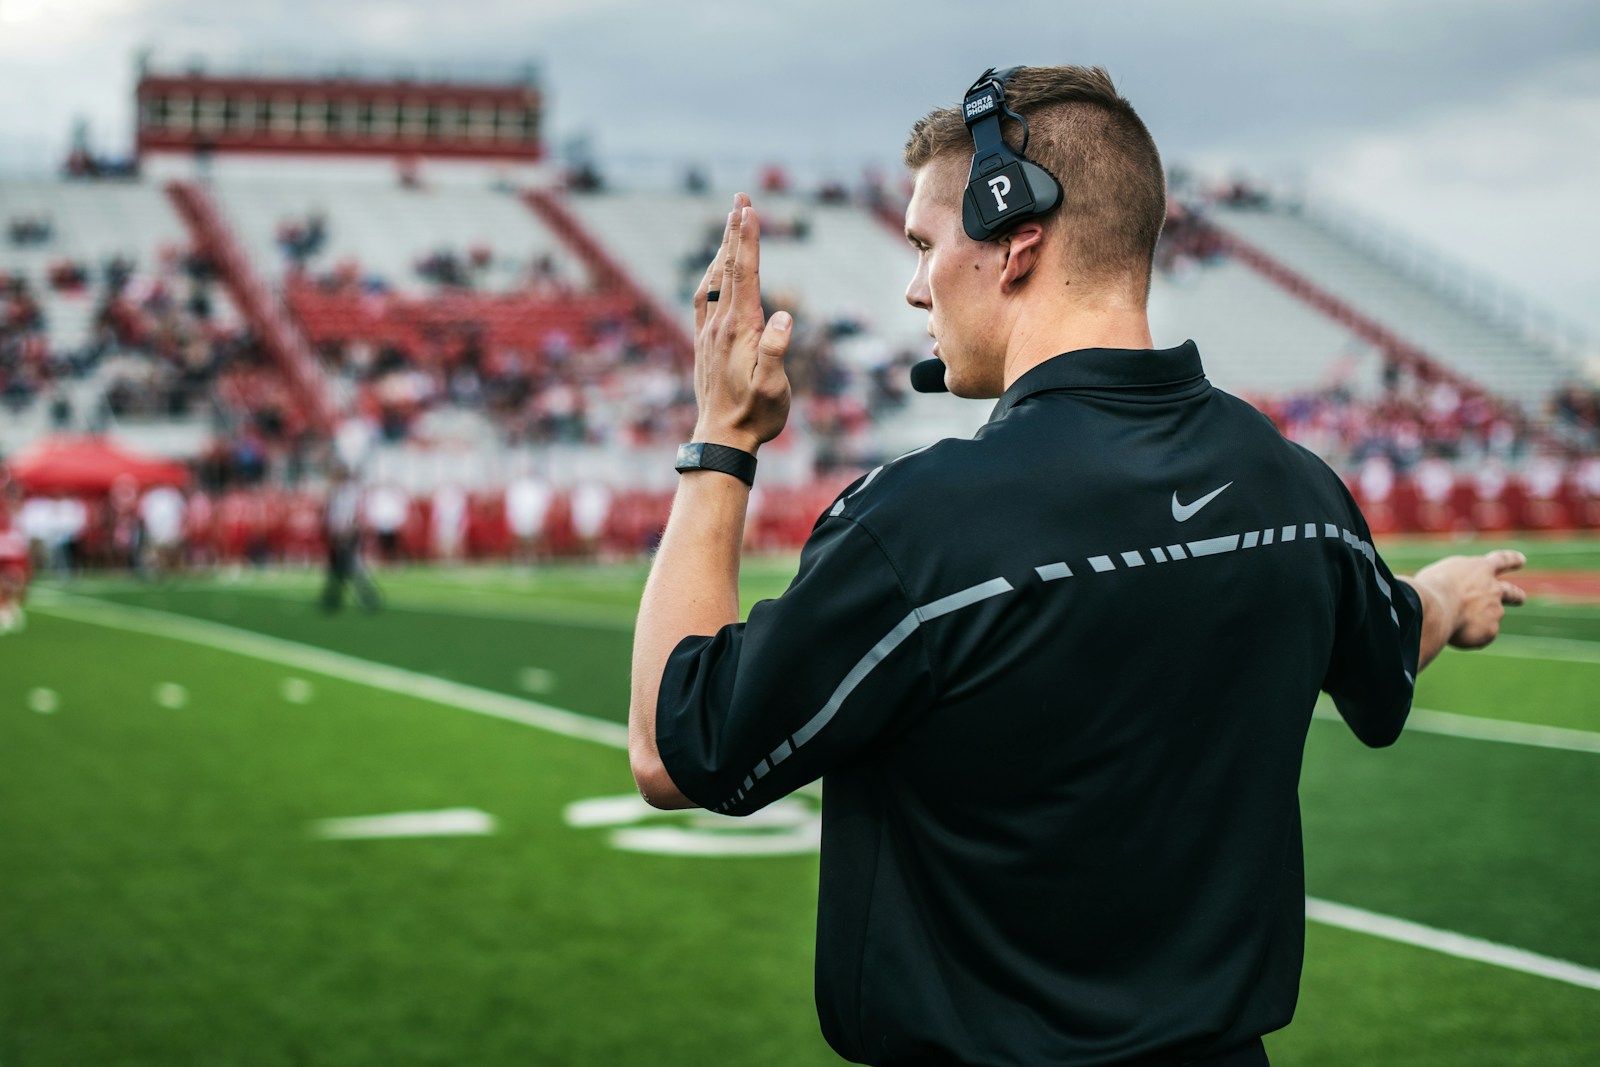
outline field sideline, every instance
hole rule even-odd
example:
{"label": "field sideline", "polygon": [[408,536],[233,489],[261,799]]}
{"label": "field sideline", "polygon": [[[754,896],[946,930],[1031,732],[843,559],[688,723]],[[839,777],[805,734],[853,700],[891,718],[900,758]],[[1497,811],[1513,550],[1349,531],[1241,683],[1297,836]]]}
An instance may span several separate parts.
{"label": "field sideline", "polygon": [[[744,822],[700,815],[648,816],[634,801],[620,746],[632,617],[643,565],[596,568],[417,570],[382,574],[390,606],[378,615],[321,616],[311,605],[315,574],[273,571],[154,587],[112,578],[38,590],[27,631],[0,641],[0,870],[0,1065],[72,1063],[830,1063],[808,997],[815,882],[815,799],[805,795]],[[1276,1064],[1590,1064],[1600,1057],[1600,925],[1594,793],[1600,778],[1600,606],[1549,596],[1510,618],[1506,640],[1487,655],[1448,654],[1421,679],[1415,728],[1390,752],[1365,751],[1337,721],[1313,721],[1302,785],[1313,921],[1300,1015],[1269,1043]],[[405,812],[452,812],[433,836],[326,840],[327,820]],[[1573,541],[1524,548],[1547,571],[1600,571],[1600,544]],[[794,562],[777,559],[747,568],[746,602],[781,591]],[[1385,546],[1398,571],[1439,553],[1435,546]]]}

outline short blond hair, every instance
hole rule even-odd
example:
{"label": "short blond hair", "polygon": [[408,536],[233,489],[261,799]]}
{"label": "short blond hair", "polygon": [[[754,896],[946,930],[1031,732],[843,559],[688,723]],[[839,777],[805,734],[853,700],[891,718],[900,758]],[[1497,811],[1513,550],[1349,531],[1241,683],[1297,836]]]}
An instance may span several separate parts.
{"label": "short blond hair", "polygon": [[[1154,253],[1166,212],[1165,177],[1158,150],[1148,130],[1131,105],[1116,90],[1107,71],[1097,66],[1018,67],[1003,84],[1008,108],[1028,120],[1027,157],[1052,173],[1063,186],[1062,204],[1046,219],[1064,236],[1069,264],[1077,271],[1096,278],[1134,277],[1147,295]],[[914,172],[945,156],[972,156],[973,142],[958,105],[934,110],[913,124],[904,151],[904,164]],[[1015,119],[1002,118],[1002,136],[1014,151],[1021,147],[1022,127]]]}

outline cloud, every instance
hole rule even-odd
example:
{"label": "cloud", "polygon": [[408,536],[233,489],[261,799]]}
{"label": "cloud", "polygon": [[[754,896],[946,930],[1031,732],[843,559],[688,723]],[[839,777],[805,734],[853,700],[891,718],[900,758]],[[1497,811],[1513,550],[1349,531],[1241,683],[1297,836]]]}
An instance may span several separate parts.
{"label": "cloud", "polygon": [[[949,0],[863,7],[858,0],[784,0],[663,4],[647,0],[478,0],[456,9],[416,0],[265,0],[231,5],[199,0],[0,0],[0,173],[51,170],[65,152],[73,116],[89,116],[103,152],[129,148],[136,48],[151,47],[176,60],[195,55],[219,70],[240,61],[330,69],[348,62],[514,66],[535,61],[543,71],[552,143],[588,134],[606,161],[668,172],[691,160],[718,162],[743,174],[767,160],[847,178],[867,163],[893,168],[908,124],[932,106],[953,102],[975,74],[990,64],[1084,62],[1107,66],[1145,118],[1169,160],[1206,157],[1311,174],[1348,197],[1410,222],[1487,266],[1534,260],[1566,264],[1569,246],[1596,245],[1581,176],[1595,171],[1585,145],[1600,143],[1583,117],[1594,113],[1600,28],[1589,0],[1311,0],[1223,0],[1197,9],[1191,0],[1064,6],[1054,0],[1015,0],[1000,10]],[[1515,266],[1514,273],[1569,304],[1578,300],[1573,285]],[[1600,290],[1595,268],[1578,265],[1567,275]]]}
{"label": "cloud", "polygon": [[1595,174],[1600,172],[1600,59],[1589,58],[1562,65],[1540,81],[1524,86],[1490,107],[1459,107],[1425,122],[1351,137],[1324,159],[1314,182],[1395,225],[1421,235],[1479,272],[1508,284],[1600,337],[1600,272],[1593,249],[1600,248],[1600,211],[1596,211]]}

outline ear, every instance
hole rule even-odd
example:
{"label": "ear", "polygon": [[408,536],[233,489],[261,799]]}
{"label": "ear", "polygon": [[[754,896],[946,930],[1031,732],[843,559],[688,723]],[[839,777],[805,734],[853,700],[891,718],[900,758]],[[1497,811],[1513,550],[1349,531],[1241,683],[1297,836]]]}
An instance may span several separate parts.
{"label": "ear", "polygon": [[1039,264],[1044,228],[1040,222],[1030,221],[1021,224],[999,240],[1005,251],[1005,260],[1002,266],[1000,279],[1003,287],[1008,290],[1020,286]]}

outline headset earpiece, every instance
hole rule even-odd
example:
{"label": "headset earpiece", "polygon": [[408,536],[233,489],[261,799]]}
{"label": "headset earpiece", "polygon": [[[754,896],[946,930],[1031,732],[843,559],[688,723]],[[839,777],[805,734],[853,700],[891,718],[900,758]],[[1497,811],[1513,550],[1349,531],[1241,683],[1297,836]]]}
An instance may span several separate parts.
{"label": "headset earpiece", "polygon": [[[1045,214],[1060,203],[1063,187],[1048,171],[1025,157],[1028,135],[1026,120],[1006,108],[1003,84],[1014,68],[998,75],[990,68],[969,88],[963,103],[963,118],[974,139],[974,154],[963,199],[963,227],[968,236],[977,241],[989,241],[1020,221]],[[1023,143],[1019,152],[1013,152],[1005,143],[1001,134],[1001,115],[1009,115],[1023,125]]]}

